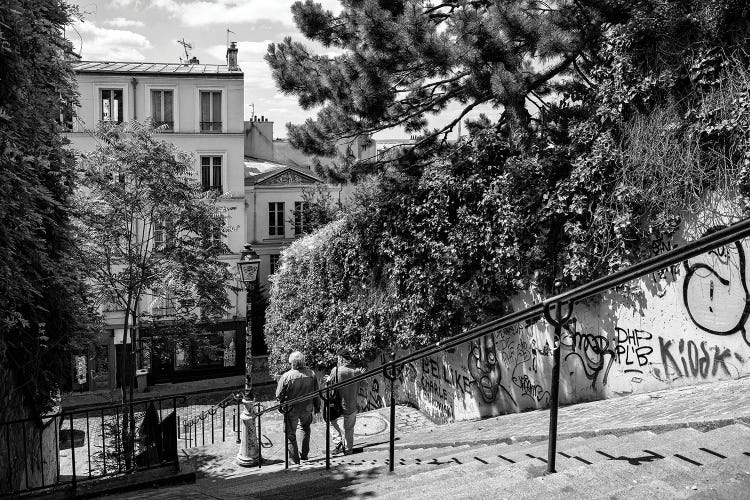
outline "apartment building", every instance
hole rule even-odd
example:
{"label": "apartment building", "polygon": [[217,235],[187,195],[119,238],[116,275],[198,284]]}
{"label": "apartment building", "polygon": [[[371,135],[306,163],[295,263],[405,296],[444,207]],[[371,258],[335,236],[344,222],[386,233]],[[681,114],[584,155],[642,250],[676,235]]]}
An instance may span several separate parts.
{"label": "apartment building", "polygon": [[[158,137],[195,156],[195,175],[206,189],[220,190],[224,195],[220,203],[230,208],[228,225],[236,228],[228,234],[225,242],[232,253],[221,257],[234,269],[246,239],[243,100],[244,75],[237,65],[237,47],[233,42],[227,50],[227,65],[200,64],[196,59],[188,63],[138,63],[99,61],[78,61],[73,63],[80,96],[80,106],[66,122],[72,149],[84,152],[95,148],[95,140],[90,132],[100,121],[123,122],[151,118],[164,127]],[[150,383],[244,373],[245,293],[240,292],[238,296],[229,291],[234,307],[221,322],[201,326],[209,338],[208,346],[194,352],[176,347],[157,352],[150,349],[146,330],[139,341],[139,365],[148,372]],[[99,353],[76,357],[73,363],[72,388],[89,390],[118,387],[121,374],[117,361],[123,346],[123,311],[105,311],[106,326]],[[153,297],[147,297],[139,307],[170,313]]]}
{"label": "apartment building", "polygon": [[[313,172],[314,160],[324,164],[335,160],[328,158],[313,158],[292,147],[288,140],[274,138],[273,131],[274,122],[261,115],[245,122],[245,195],[248,209],[246,213],[247,240],[260,257],[259,282],[268,289],[268,278],[277,271],[281,252],[296,239],[304,235],[305,223],[299,216],[301,207],[304,202],[304,190],[326,183]],[[360,161],[376,155],[376,141],[358,138],[350,143],[339,143],[339,152],[348,152]],[[353,186],[327,184],[326,188],[333,204],[343,204],[351,192]]]}

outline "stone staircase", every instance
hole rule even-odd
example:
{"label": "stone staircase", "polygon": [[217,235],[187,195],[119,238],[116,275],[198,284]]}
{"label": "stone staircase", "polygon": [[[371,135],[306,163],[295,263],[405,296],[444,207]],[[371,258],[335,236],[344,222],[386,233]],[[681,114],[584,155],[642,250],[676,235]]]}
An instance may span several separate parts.
{"label": "stone staircase", "polygon": [[[389,499],[416,498],[576,498],[716,498],[737,499],[750,498],[750,426],[738,423],[703,432],[692,428],[680,428],[657,434],[651,431],[640,431],[623,435],[605,434],[588,437],[571,437],[559,440],[555,474],[546,476],[547,442],[445,442],[450,430],[449,425],[434,432],[414,432],[402,437],[397,444],[395,471],[388,473],[387,444],[367,446],[360,452],[349,456],[333,457],[330,471],[325,470],[324,457],[313,457],[312,461],[284,470],[283,463],[267,466],[250,476],[226,479],[227,485],[247,497],[260,499],[373,497]],[[232,481],[239,481],[233,488]]]}

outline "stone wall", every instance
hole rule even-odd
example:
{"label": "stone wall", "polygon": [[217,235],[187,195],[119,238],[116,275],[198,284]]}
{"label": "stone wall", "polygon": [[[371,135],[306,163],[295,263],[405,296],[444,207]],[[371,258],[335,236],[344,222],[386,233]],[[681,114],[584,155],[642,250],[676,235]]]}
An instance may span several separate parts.
{"label": "stone wall", "polygon": [[[594,300],[575,306],[572,321],[564,328],[560,342],[561,352],[560,404],[589,401],[750,375],[750,337],[747,332],[750,303],[747,274],[749,241],[735,243],[638,280],[631,294],[611,292]],[[549,403],[554,330],[540,317],[534,321],[490,334],[452,350],[406,365],[397,384],[397,399],[415,406],[432,419],[441,422],[463,420],[547,407]],[[361,403],[384,404],[389,401],[390,385],[379,376],[360,387]],[[540,300],[538,296],[528,294],[513,298],[512,307],[519,311]],[[656,255],[683,243],[683,239],[657,244],[653,250]],[[386,360],[382,357],[372,363],[372,368]]]}

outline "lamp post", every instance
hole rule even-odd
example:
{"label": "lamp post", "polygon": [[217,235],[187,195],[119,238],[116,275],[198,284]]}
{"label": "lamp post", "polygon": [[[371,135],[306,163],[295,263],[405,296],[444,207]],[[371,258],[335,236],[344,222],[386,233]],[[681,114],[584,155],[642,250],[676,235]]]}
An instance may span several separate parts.
{"label": "lamp post", "polygon": [[242,401],[243,408],[240,419],[242,427],[240,433],[241,444],[237,457],[238,465],[246,467],[257,465],[258,449],[258,440],[255,432],[255,414],[253,413],[254,397],[252,390],[252,348],[253,320],[252,297],[257,288],[260,259],[250,245],[246,244],[237,265],[241,280],[246,286],[247,295],[246,304],[245,368],[245,388]]}

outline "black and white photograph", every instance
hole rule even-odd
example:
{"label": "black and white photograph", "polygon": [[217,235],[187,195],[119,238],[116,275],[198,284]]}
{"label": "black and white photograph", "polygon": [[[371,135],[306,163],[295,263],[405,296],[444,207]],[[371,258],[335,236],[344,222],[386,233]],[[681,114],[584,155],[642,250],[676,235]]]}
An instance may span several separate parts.
{"label": "black and white photograph", "polygon": [[750,2],[743,0],[1,0],[0,5],[0,396],[0,499],[258,499],[750,499]]}

